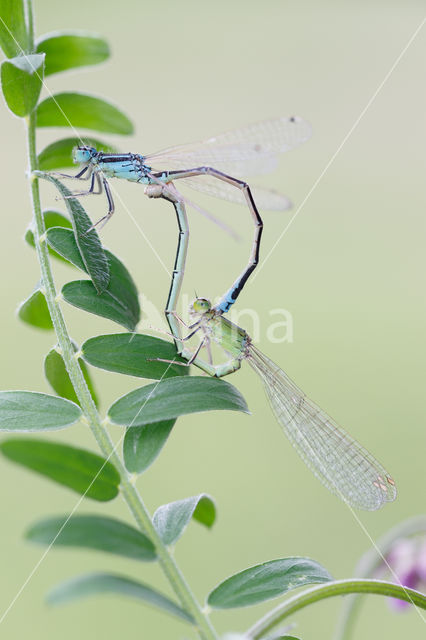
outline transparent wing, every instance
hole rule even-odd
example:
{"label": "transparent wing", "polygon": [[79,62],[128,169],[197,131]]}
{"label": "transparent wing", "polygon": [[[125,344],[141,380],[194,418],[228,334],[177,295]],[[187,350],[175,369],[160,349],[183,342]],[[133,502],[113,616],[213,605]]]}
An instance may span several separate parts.
{"label": "transparent wing", "polygon": [[[211,176],[203,175],[184,179],[183,183],[191,188],[209,195],[240,204],[246,204],[246,200],[242,191],[230,184],[218,180]],[[254,186],[251,189],[256,205],[260,210],[279,211],[288,210],[292,205],[291,201],[284,195],[276,191]]]}
{"label": "transparent wing", "polygon": [[298,146],[311,137],[311,125],[298,116],[294,117],[283,117],[267,120],[224,133],[201,142],[169,148],[163,151],[145,156],[145,162],[157,170],[187,169],[199,166],[210,166],[236,177],[240,177],[271,172],[277,165],[277,154],[285,152]]}
{"label": "transparent wing", "polygon": [[396,499],[396,490],[394,482],[382,465],[365,449],[342,429],[326,414],[303,394],[282,370],[251,344],[248,361],[263,379],[268,397],[275,415],[290,441],[304,461],[317,477],[327,488],[353,507],[376,511],[386,502]]}

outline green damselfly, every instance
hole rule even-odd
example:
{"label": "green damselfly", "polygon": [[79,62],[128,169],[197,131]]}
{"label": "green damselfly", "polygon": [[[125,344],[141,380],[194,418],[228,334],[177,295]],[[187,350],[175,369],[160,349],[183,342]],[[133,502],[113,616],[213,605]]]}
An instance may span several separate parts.
{"label": "green damselfly", "polygon": [[[219,378],[234,372],[240,368],[243,361],[247,362],[262,379],[273,413],[291,443],[306,464],[320,481],[331,491],[352,507],[373,510],[396,498],[395,482],[386,470],[373,456],[302,392],[279,366],[274,363],[255,346],[246,331],[230,321],[205,298],[197,298],[190,307],[190,315],[193,322],[188,328],[189,334],[183,338],[175,336],[179,355],[209,374]],[[212,365],[210,349],[211,341],[220,346],[231,358],[226,362],[218,365]],[[197,349],[193,352],[185,346],[185,342],[197,333],[201,336]],[[209,361],[202,360],[199,354],[203,347],[209,351]]]}

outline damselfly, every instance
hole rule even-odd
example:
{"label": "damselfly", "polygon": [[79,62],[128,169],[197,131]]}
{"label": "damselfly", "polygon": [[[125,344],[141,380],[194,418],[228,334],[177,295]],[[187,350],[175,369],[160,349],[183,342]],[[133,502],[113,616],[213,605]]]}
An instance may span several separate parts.
{"label": "damselfly", "polygon": [[[193,189],[233,202],[246,203],[253,219],[255,229],[249,261],[246,267],[217,305],[222,312],[226,312],[236,300],[247,280],[258,264],[260,243],[263,225],[258,209],[285,210],[291,206],[289,199],[277,192],[261,188],[250,188],[242,178],[269,172],[277,166],[278,154],[294,148],[306,141],[311,135],[311,126],[300,117],[282,117],[254,124],[213,137],[203,142],[173,147],[157,153],[145,155],[135,154],[114,154],[101,152],[92,147],[83,146],[75,148],[74,161],[83,166],[75,176],[60,174],[61,176],[81,180],[91,180],[89,190],[73,193],[75,197],[98,194],[104,190],[108,201],[108,213],[95,224],[107,222],[114,212],[115,206],[108,180],[114,177],[144,184],[148,186],[165,185],[161,192],[161,197],[171,196],[172,200],[183,203],[185,199],[176,189],[173,182],[180,179]],[[151,189],[147,195],[159,197],[159,193]]]}
{"label": "damselfly", "polygon": [[[232,323],[204,298],[197,298],[191,305],[190,312],[193,322],[188,328],[190,332],[186,337],[176,341],[179,354],[211,376],[222,377],[240,369],[242,361],[247,361],[262,380],[275,417],[292,444],[303,460],[319,480],[332,492],[353,507],[375,511],[385,503],[396,498],[395,482],[382,465],[365,449],[341,428],[300,390],[285,373],[256,347],[245,330]],[[212,340],[231,356],[227,362],[216,366],[211,363],[211,354],[208,362],[200,358],[199,353],[204,346],[209,352]],[[201,338],[195,353],[183,345],[186,340],[199,333]]]}

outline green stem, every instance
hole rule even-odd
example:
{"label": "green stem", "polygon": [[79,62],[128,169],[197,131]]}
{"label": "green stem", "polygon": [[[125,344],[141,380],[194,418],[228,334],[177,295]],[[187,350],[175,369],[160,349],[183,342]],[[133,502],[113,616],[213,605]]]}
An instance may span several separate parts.
{"label": "green stem", "polygon": [[303,608],[321,600],[332,597],[356,593],[362,593],[377,594],[397,598],[426,609],[426,596],[417,591],[388,582],[376,580],[350,579],[326,583],[309,589],[289,599],[274,609],[257,622],[252,628],[248,630],[247,635],[251,640],[258,640],[290,615]]}
{"label": "green stem", "polygon": [[26,17],[27,21],[28,41],[29,52],[30,54],[34,53],[34,21],[32,4],[32,0],[26,0]]}
{"label": "green stem", "polygon": [[37,168],[36,137],[36,115],[35,111],[28,117],[28,145],[31,192],[34,216],[34,239],[41,272],[41,281],[54,328],[65,365],[85,417],[103,454],[116,466],[121,478],[121,492],[140,529],[149,536],[155,547],[160,565],[184,608],[192,617],[200,635],[205,640],[217,640],[217,635],[208,618],[202,611],[190,588],[171,555],[158,534],[150,516],[140,496],[115,449],[108,433],[102,423],[77,360],[58,301],[46,241],[44,220],[42,215],[39,186],[39,180],[32,174]]}
{"label": "green stem", "polygon": [[[374,575],[380,569],[386,569],[383,559],[389,552],[394,544],[397,540],[421,534],[426,532],[426,516],[420,515],[408,519],[394,527],[378,540],[374,547],[365,553],[360,559],[354,573],[354,577],[363,578],[368,578]],[[352,637],[356,621],[363,598],[361,595],[355,595],[345,599],[334,636],[334,640],[348,640]]]}

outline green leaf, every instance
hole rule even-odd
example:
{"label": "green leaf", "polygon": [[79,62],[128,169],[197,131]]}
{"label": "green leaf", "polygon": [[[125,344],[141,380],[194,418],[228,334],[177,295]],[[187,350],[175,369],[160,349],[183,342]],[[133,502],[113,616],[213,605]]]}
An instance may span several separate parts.
{"label": "green leaf", "polygon": [[113,423],[130,427],[135,427],[145,424],[173,419],[183,415],[213,410],[231,410],[249,413],[245,400],[237,389],[230,384],[222,380],[214,378],[184,376],[186,377],[174,377],[139,388],[123,396],[112,405],[108,412],[109,418]]}
{"label": "green leaf", "polygon": [[[49,229],[53,227],[59,227],[72,228],[72,225],[69,219],[61,213],[57,211],[53,210],[47,210],[43,212],[45,228]],[[34,232],[31,226],[26,231],[24,238],[27,243],[32,247],[35,248]],[[55,251],[49,247],[49,251],[50,255],[65,262],[64,258]]]}
{"label": "green leaf", "polygon": [[157,457],[165,444],[176,420],[166,420],[168,421],[158,422],[127,429],[123,443],[123,456],[125,464],[127,470],[133,473],[141,473],[147,469],[154,461]]}
{"label": "green leaf", "polygon": [[102,38],[97,35],[93,35],[76,32],[55,32],[44,36],[38,40],[36,50],[46,54],[46,75],[57,73],[72,68],[97,64],[108,58],[110,54],[108,43]]}
{"label": "green leaf", "polygon": [[105,143],[96,138],[90,137],[79,138],[75,137],[68,137],[54,142],[43,149],[38,156],[38,165],[40,170],[47,171],[72,167],[75,167],[72,154],[74,148],[83,144],[87,146],[95,147],[98,151],[102,151],[111,153],[116,152],[116,148],[111,145]]}
{"label": "green leaf", "polygon": [[[47,355],[44,362],[44,370],[46,378],[56,394],[73,402],[80,404],[65,366],[65,362],[60,354],[56,349],[52,349]],[[98,406],[98,399],[89,372],[85,363],[80,357],[78,361],[90,393],[97,408]],[[74,344],[74,351],[77,351],[77,346]]]}
{"label": "green leaf", "polygon": [[193,519],[200,523],[209,528],[214,524],[216,517],[216,508],[214,500],[210,496],[206,494],[201,494],[194,511],[192,515]]}
{"label": "green leaf", "polygon": [[154,546],[147,536],[125,523],[119,520],[103,516],[83,514],[79,515],[53,517],[41,520],[30,527],[26,534],[26,538],[33,542],[45,545],[86,548],[122,556],[136,560],[145,561],[152,561],[156,559],[156,555]]}
{"label": "green leaf", "polygon": [[55,481],[60,484],[69,488],[81,495],[99,501],[109,501],[116,497],[119,491],[120,477],[115,467],[102,457],[89,451],[63,444],[26,438],[4,440],[0,445],[1,452],[9,459]]}
{"label": "green leaf", "polygon": [[29,48],[28,38],[25,20],[25,12],[23,0],[1,0],[0,5],[0,45],[3,50],[6,57],[11,58],[23,52],[28,52]]}
{"label": "green leaf", "polygon": [[104,100],[87,94],[72,92],[63,92],[47,98],[39,104],[37,111],[37,127],[62,127],[67,126],[78,128],[85,128],[98,131],[126,135],[133,133],[133,126],[130,120],[116,107]]}
{"label": "green leaf", "polygon": [[207,601],[210,606],[217,609],[223,609],[248,606],[262,602],[279,596],[290,590],[309,584],[316,584],[331,581],[332,577],[320,564],[308,558],[298,557],[290,557],[271,561],[251,567],[228,578],[211,591]]}
{"label": "green leaf", "polygon": [[[64,286],[62,292],[66,300],[71,304],[87,311],[110,319],[121,324],[130,330],[134,330],[140,319],[140,309],[137,290],[133,280],[123,263],[113,254],[105,249],[105,254],[109,264],[110,276],[108,287],[101,295],[97,294],[93,286],[87,281],[75,281]],[[87,272],[73,235],[69,230],[57,228],[51,228],[47,234],[49,245],[67,260],[82,270]]]}
{"label": "green leaf", "polygon": [[48,308],[45,296],[38,288],[24,301],[19,305],[17,312],[19,318],[24,322],[40,329],[49,330],[53,330],[53,325]]}
{"label": "green leaf", "polygon": [[16,431],[23,432],[60,429],[68,426],[78,421],[81,416],[81,410],[79,406],[67,400],[42,393],[25,391],[0,391],[0,431]]}
{"label": "green leaf", "polygon": [[60,255],[62,259],[83,271],[87,273],[86,267],[75,239],[73,231],[69,229],[64,229],[60,227],[52,227],[47,230],[47,237],[49,246],[51,250]]}
{"label": "green leaf", "polygon": [[128,333],[97,336],[86,341],[82,346],[83,357],[90,364],[99,368],[118,373],[144,378],[159,379],[185,375],[189,374],[189,366],[172,365],[168,363],[155,361],[156,358],[186,363],[184,359],[178,356],[174,344],[152,336],[139,334],[129,336]]}
{"label": "green leaf", "polygon": [[4,61],[1,66],[1,80],[3,93],[7,104],[10,110],[17,116],[22,117],[29,115],[36,106],[41,91],[43,76],[44,54],[33,54],[35,55],[21,56]]}
{"label": "green leaf", "polygon": [[93,573],[71,579],[58,585],[48,594],[47,602],[52,605],[58,605],[66,603],[93,595],[112,594],[135,598],[160,609],[165,612],[178,617],[192,623],[193,621],[192,617],[171,600],[157,591],[146,585],[126,577],[102,573]]}
{"label": "green leaf", "polygon": [[62,294],[65,300],[70,304],[87,312],[107,318],[125,327],[130,331],[134,330],[136,326],[135,318],[129,313],[128,309],[123,308],[122,303],[118,301],[107,291],[100,295],[96,295],[96,291],[91,281],[86,280],[68,282],[62,289]]}
{"label": "green leaf", "polygon": [[199,494],[201,495],[191,497],[164,505],[160,506],[156,511],[153,517],[153,523],[162,540],[165,545],[169,545],[173,544],[180,538],[192,517],[196,520],[208,527],[211,527],[215,519],[216,511],[214,502],[211,497],[206,494]]}
{"label": "green leaf", "polygon": [[76,198],[69,198],[71,192],[58,180],[51,175],[41,172],[37,172],[37,175],[51,182],[58,190],[64,198],[72,223],[75,239],[81,258],[97,292],[101,293],[107,288],[110,276],[109,271],[109,263],[98,235],[95,229],[88,231],[92,224],[84,209]]}

